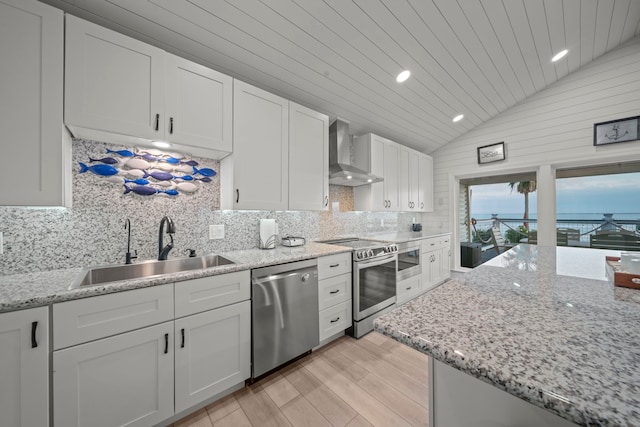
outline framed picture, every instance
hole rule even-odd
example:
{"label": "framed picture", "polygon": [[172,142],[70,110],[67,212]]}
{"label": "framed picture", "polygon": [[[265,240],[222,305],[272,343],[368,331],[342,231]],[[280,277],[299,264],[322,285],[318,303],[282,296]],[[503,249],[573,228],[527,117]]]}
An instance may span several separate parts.
{"label": "framed picture", "polygon": [[640,116],[636,116],[617,120],[594,124],[594,146],[611,144],[621,142],[634,141],[639,139]]}
{"label": "framed picture", "polygon": [[492,163],[490,162],[500,161],[505,159],[505,153],[504,142],[494,144],[480,147],[477,148],[478,164]]}

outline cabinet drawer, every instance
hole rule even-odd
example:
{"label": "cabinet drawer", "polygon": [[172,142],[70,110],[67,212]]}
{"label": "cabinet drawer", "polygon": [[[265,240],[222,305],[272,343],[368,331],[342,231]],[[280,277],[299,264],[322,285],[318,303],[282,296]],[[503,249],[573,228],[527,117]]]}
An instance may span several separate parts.
{"label": "cabinet drawer", "polygon": [[207,277],[181,282],[175,283],[175,314],[176,318],[224,306],[245,300],[250,299],[250,270],[237,272]]}
{"label": "cabinet drawer", "polygon": [[347,300],[347,299],[351,299],[352,280],[351,273],[341,275],[319,281],[319,309],[322,310]]}
{"label": "cabinet drawer", "polygon": [[421,283],[422,275],[410,278],[397,283],[397,305],[401,305],[417,296],[421,291]]}
{"label": "cabinet drawer", "polygon": [[174,318],[173,284],[158,286],[65,302],[53,305],[53,349],[59,349],[158,323],[170,320]]}
{"label": "cabinet drawer", "polygon": [[435,238],[430,238],[422,240],[422,249],[423,253],[428,252],[439,247],[439,239],[434,237]]}
{"label": "cabinet drawer", "polygon": [[352,302],[350,299],[324,310],[320,311],[319,325],[320,329],[319,334],[319,338],[321,342],[326,339],[350,327],[352,323]]}
{"label": "cabinet drawer", "polygon": [[351,272],[351,264],[352,260],[350,252],[318,258],[318,278],[320,280]]}

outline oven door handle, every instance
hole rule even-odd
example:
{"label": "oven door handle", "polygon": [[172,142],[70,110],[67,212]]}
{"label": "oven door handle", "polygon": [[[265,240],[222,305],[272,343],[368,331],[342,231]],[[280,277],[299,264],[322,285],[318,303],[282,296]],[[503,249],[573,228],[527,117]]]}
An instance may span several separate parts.
{"label": "oven door handle", "polygon": [[381,258],[377,258],[373,260],[361,261],[357,262],[358,269],[375,266],[387,263],[389,260],[396,259],[397,261],[397,254],[393,254]]}

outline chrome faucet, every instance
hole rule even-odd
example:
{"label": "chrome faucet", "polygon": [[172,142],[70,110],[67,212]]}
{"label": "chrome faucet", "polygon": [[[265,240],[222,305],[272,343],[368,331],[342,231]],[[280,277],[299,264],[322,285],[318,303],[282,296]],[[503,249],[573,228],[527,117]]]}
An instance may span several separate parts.
{"label": "chrome faucet", "polygon": [[131,251],[130,253],[131,232],[131,223],[129,219],[125,219],[125,229],[128,230],[127,245],[126,259],[125,264],[132,264],[132,259],[138,258],[137,257],[137,249],[135,252],[135,256],[132,256]]}
{"label": "chrome faucet", "polygon": [[[175,226],[172,220],[168,216],[164,216],[160,222],[158,242],[159,242],[158,251],[158,260],[167,260],[168,255],[173,247],[173,235],[175,232]],[[163,240],[164,226],[166,222],[166,232],[170,238],[170,243],[163,247]]]}

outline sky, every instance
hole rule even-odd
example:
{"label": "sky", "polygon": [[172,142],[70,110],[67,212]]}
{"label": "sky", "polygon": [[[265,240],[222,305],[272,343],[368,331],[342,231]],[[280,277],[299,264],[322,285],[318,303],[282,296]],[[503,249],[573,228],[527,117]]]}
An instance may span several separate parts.
{"label": "sky", "polygon": [[[557,179],[556,190],[557,199],[556,204],[558,213],[618,213],[640,213],[640,173]],[[472,214],[482,213],[517,214],[519,218],[524,212],[524,196],[515,190],[512,192],[507,183],[472,186]],[[535,192],[529,194],[529,212],[535,213],[537,208],[537,196]]]}

